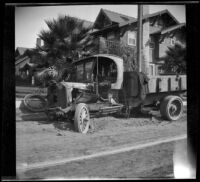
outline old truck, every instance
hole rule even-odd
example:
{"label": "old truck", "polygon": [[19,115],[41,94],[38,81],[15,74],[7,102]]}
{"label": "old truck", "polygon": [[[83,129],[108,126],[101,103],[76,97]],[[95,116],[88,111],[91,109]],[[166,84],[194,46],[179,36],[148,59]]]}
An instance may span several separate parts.
{"label": "old truck", "polygon": [[183,102],[181,96],[187,90],[186,79],[186,75],[161,75],[149,77],[142,73],[137,71],[124,72],[124,62],[122,58],[117,56],[105,54],[97,54],[74,62],[74,71],[69,75],[68,80],[57,83],[53,83],[48,87],[47,94],[48,106],[45,112],[50,120],[54,120],[60,117],[64,120],[74,122],[75,130],[81,133],[87,133],[91,125],[90,117],[94,117],[112,113],[121,113],[125,117],[129,117],[130,111],[134,108],[138,108],[142,109],[147,108],[155,108],[159,109],[162,117],[169,120],[178,120],[182,114],[183,110]]}

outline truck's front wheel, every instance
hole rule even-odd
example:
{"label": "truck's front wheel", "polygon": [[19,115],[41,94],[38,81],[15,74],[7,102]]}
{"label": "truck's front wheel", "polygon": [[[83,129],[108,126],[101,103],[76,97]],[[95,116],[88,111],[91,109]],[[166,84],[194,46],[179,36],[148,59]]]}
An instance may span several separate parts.
{"label": "truck's front wheel", "polygon": [[84,133],[84,134],[88,132],[90,124],[90,117],[89,110],[86,104],[82,103],[81,103],[77,105],[75,112],[74,123],[75,129],[77,132]]}
{"label": "truck's front wheel", "polygon": [[161,101],[160,110],[161,116],[165,119],[172,121],[178,120],[181,116],[183,112],[183,103],[181,98],[177,96],[167,96],[167,98],[166,96],[162,102]]}

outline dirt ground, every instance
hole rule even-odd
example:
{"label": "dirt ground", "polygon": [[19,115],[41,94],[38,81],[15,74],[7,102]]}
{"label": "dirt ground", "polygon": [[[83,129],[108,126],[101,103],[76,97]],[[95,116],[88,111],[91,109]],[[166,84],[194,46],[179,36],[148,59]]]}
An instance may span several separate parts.
{"label": "dirt ground", "polygon": [[163,138],[171,137],[188,133],[187,132],[187,109],[185,108],[184,114],[178,121],[172,122],[166,121],[161,118],[159,112],[154,112],[152,116],[141,114],[136,117],[131,117],[127,119],[111,116],[102,117],[93,119],[95,129],[87,134],[81,134],[74,131],[73,124],[65,122],[47,122],[46,117],[43,113],[22,113],[18,108],[16,111],[16,158],[17,166],[24,166],[40,162],[57,160],[65,158],[76,157],[91,154],[102,151],[106,151],[112,149],[122,148],[126,146],[130,146],[157,140]]}
{"label": "dirt ground", "polygon": [[[73,162],[69,163],[41,169],[36,169],[25,172],[24,178],[39,179],[57,179],[55,178],[76,179],[100,179],[104,178],[109,179],[132,179],[136,178],[143,179],[150,179],[154,178],[158,179],[167,178],[168,176],[173,179],[173,155],[174,147],[176,144],[176,142],[167,143],[145,148],[143,149],[126,152],[107,156],[104,156],[92,159]],[[186,140],[179,141],[183,146],[186,142]]]}

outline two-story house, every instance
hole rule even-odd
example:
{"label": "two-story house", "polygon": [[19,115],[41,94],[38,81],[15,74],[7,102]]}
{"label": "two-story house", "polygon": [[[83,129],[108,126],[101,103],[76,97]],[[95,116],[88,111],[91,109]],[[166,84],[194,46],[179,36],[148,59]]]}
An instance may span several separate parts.
{"label": "two-story house", "polygon": [[[167,10],[160,11],[149,15],[148,6],[149,5],[145,5],[143,12],[143,50],[145,59],[149,64],[149,71],[148,71],[150,75],[156,75],[160,73],[159,66],[162,62],[161,59],[165,56],[165,52],[168,48],[168,46],[174,46],[175,43],[179,43],[184,46],[186,45],[185,41],[186,27],[185,23],[179,23],[177,19]],[[98,39],[99,43],[98,53],[116,54],[119,56],[120,51],[114,51],[109,48],[114,46],[117,49],[124,46],[131,51],[133,51],[136,55],[137,51],[137,20],[136,18],[117,13],[109,10],[101,9],[94,23],[92,35]]]}

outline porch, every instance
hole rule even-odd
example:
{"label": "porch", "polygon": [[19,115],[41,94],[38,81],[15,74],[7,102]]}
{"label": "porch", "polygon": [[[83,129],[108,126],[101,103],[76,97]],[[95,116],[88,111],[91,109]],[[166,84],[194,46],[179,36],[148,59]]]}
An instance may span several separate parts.
{"label": "porch", "polygon": [[135,47],[127,45],[122,42],[118,40],[107,40],[106,38],[102,37],[98,37],[96,40],[96,49],[94,48],[92,48],[96,50],[93,50],[92,54],[112,54],[123,58],[127,56],[128,54],[136,58],[136,51]]}

